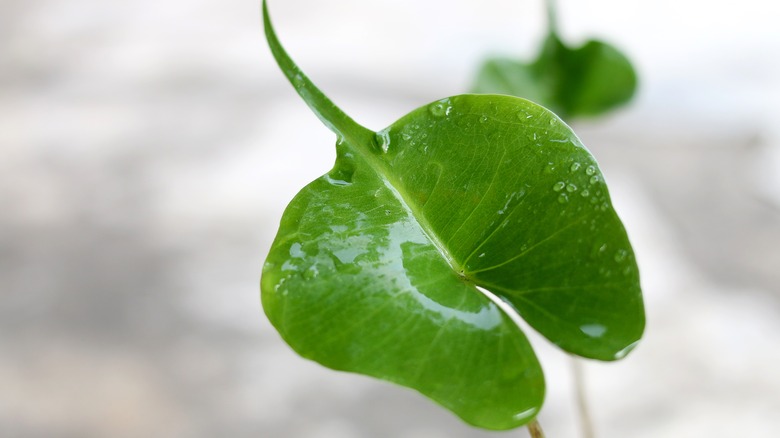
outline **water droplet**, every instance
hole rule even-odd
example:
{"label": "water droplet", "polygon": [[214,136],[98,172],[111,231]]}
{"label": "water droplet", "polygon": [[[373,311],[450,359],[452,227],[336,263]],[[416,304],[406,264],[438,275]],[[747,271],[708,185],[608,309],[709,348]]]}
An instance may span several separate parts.
{"label": "water droplet", "polygon": [[435,117],[442,117],[446,115],[447,113],[447,106],[442,102],[435,102],[429,106],[429,110],[431,114]]}
{"label": "water droplet", "polygon": [[305,81],[303,76],[301,73],[297,73],[293,78],[293,86],[297,89],[303,87]]}
{"label": "water droplet", "polygon": [[346,232],[349,228],[347,226],[343,225],[332,225],[328,227],[330,228],[332,232],[337,234]]}
{"label": "water droplet", "polygon": [[563,193],[559,195],[558,200],[559,203],[564,204],[568,202],[568,196],[564,193]]}
{"label": "water droplet", "polygon": [[576,191],[577,190],[577,186],[571,183],[570,183],[566,186],[566,190],[571,193]]}
{"label": "water droplet", "polygon": [[582,197],[588,197],[590,194],[590,192],[586,189],[582,191],[581,194]]}
{"label": "water droplet", "polygon": [[557,192],[559,192],[564,189],[565,186],[566,188],[566,184],[562,181],[558,181],[560,182],[555,183],[553,187],[553,190]]}
{"label": "water droplet", "polygon": [[589,179],[590,184],[595,184],[599,182],[600,180],[599,176],[597,175],[593,176]]}
{"label": "water droplet", "polygon": [[614,258],[616,262],[620,263],[626,260],[628,254],[626,250],[621,249],[617,251]]}
{"label": "water droplet", "polygon": [[586,168],[586,174],[590,176],[595,175],[596,171],[596,168],[593,166],[591,165]]}
{"label": "water droplet", "polygon": [[581,332],[592,338],[600,338],[606,333],[607,329],[606,327],[600,324],[594,324],[585,324],[580,327]]}
{"label": "water droplet", "polygon": [[480,117],[479,121],[482,123],[484,123],[488,121],[488,116],[484,115]]}
{"label": "water droplet", "polygon": [[411,139],[411,135],[407,133],[403,133],[402,136],[403,140],[405,140],[407,141]]}
{"label": "water droplet", "polygon": [[575,172],[580,169],[581,165],[579,162],[575,162],[571,165],[570,170],[571,172]]}
{"label": "water droplet", "polygon": [[386,153],[388,152],[390,144],[390,139],[388,130],[384,130],[377,132],[376,137],[377,144],[382,151]]}
{"label": "water droplet", "polygon": [[485,256],[485,253],[481,253],[478,257],[479,258],[481,258]]}
{"label": "water droplet", "polygon": [[615,359],[618,360],[623,358],[630,352],[635,348],[639,341],[635,341],[635,342],[629,345],[622,350],[616,353],[614,356]]}
{"label": "water droplet", "polygon": [[355,171],[355,167],[352,161],[346,160],[338,160],[336,165],[327,175],[328,182],[333,185],[340,186],[350,185],[352,182],[353,175]]}
{"label": "water droplet", "polygon": [[304,258],[306,255],[304,251],[302,250],[302,246],[301,244],[296,242],[296,243],[292,244],[289,251],[291,257],[296,258]]}
{"label": "water droplet", "polygon": [[554,163],[549,161],[544,170],[544,173],[549,174],[553,173],[556,169],[556,167]]}

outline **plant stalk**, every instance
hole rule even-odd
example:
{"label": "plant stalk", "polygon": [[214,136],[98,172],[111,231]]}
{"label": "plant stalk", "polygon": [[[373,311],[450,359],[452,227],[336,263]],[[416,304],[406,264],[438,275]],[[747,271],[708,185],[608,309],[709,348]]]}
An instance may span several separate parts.
{"label": "plant stalk", "polygon": [[544,432],[543,431],[539,423],[536,419],[534,419],[527,425],[531,438],[545,438]]}
{"label": "plant stalk", "polygon": [[557,35],[557,11],[555,3],[555,0],[546,0],[545,5],[546,3],[546,8],[548,23],[549,33]]}
{"label": "plant stalk", "polygon": [[580,419],[581,434],[582,438],[595,438],[595,436],[592,419],[589,410],[586,393],[583,362],[572,356],[572,364],[574,383],[576,395],[577,407]]}

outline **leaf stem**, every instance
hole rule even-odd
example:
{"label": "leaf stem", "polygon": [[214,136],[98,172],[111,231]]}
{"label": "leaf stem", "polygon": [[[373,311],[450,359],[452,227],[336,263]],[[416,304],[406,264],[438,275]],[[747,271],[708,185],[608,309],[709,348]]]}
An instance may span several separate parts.
{"label": "leaf stem", "polygon": [[593,425],[587,401],[584,373],[584,369],[582,361],[573,356],[571,357],[577,405],[579,413],[581,428],[582,438],[593,438],[595,437]]}
{"label": "leaf stem", "polygon": [[280,68],[301,97],[324,124],[341,138],[352,144],[357,145],[374,144],[376,133],[360,125],[347,115],[324,94],[313,83],[301,70],[290,57],[279,41],[270,19],[267,6],[267,1],[263,0],[262,8],[265,33],[272,53]]}
{"label": "leaf stem", "polygon": [[549,31],[552,34],[557,35],[558,30],[557,23],[557,10],[555,0],[545,0]]}
{"label": "leaf stem", "polygon": [[534,419],[527,425],[531,438],[545,438],[544,432],[543,431],[537,419]]}

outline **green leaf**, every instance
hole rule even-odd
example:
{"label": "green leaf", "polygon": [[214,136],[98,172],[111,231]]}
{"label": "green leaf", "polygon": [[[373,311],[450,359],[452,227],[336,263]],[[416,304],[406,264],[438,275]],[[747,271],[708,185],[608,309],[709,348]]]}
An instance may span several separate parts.
{"label": "green leaf", "polygon": [[624,356],[642,336],[644,317],[637,267],[625,231],[611,205],[607,188],[594,160],[570,129],[551,112],[526,100],[508,96],[461,95],[438,101],[415,110],[376,134],[356,123],[324,96],[289,58],[275,35],[264,3],[266,37],[278,64],[304,100],[338,137],[336,162],[332,170],[303,188],[288,206],[263,269],[261,302],[270,321],[296,353],[333,369],[361,373],[413,388],[454,412],[469,424],[491,429],[507,429],[527,423],[537,415],[544,398],[544,378],[536,356],[520,328],[480,287],[495,294],[544,336],[567,351],[590,358],[613,360]]}
{"label": "green leaf", "polygon": [[629,60],[617,49],[607,43],[591,40],[578,48],[570,48],[561,41],[555,32],[551,32],[543,44],[539,57],[529,64],[506,58],[497,58],[486,61],[478,73],[472,89],[474,93],[496,93],[523,97],[545,106],[566,120],[578,117],[600,115],[628,102],[634,95],[637,85],[637,76]]}

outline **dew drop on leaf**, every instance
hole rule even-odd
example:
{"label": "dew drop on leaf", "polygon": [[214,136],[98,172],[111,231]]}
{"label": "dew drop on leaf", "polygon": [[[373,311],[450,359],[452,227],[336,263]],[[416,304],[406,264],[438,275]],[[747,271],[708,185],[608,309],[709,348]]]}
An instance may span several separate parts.
{"label": "dew drop on leaf", "polygon": [[604,325],[598,324],[586,324],[581,326],[580,325],[580,330],[585,334],[590,337],[595,338],[600,338],[606,333],[607,329]]}
{"label": "dew drop on leaf", "polygon": [[304,87],[303,86],[305,82],[302,75],[300,73],[293,76],[292,81],[294,88],[298,89],[302,87]]}
{"label": "dew drop on leaf", "polygon": [[376,138],[377,144],[383,152],[387,153],[389,149],[390,143],[390,139],[389,134],[387,130],[383,130],[376,133]]}
{"label": "dew drop on leaf", "polygon": [[316,278],[318,274],[318,269],[317,271],[316,266],[312,266],[311,268],[304,271],[303,274],[304,279],[309,280]]}
{"label": "dew drop on leaf", "polygon": [[635,342],[626,347],[615,354],[614,357],[617,360],[621,359],[624,357],[635,348],[639,341],[635,341]]}
{"label": "dew drop on leaf", "polygon": [[447,109],[444,103],[440,102],[435,102],[434,104],[430,105],[429,110],[431,114],[435,117],[442,117],[446,115],[447,111]]}

